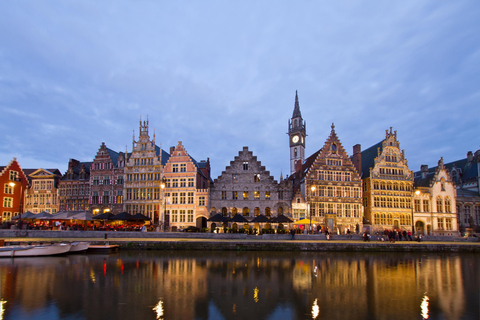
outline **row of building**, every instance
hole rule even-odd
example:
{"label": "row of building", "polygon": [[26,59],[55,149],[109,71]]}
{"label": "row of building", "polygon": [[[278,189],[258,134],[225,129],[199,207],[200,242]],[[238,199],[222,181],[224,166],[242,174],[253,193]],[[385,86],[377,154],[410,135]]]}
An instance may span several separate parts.
{"label": "row of building", "polygon": [[[156,145],[155,138],[149,136],[149,121],[140,121],[138,141],[133,135],[131,152],[115,152],[102,143],[93,160],[86,163],[70,158],[67,171],[63,174],[57,169],[23,169],[15,159],[0,169],[0,183],[2,187],[2,222],[9,221],[20,212],[53,213],[63,210],[86,210],[96,214],[111,212],[115,214],[124,211],[134,214],[141,213],[151,218],[152,223],[172,230],[189,226],[210,227],[206,220],[218,213],[228,218],[239,214],[249,221],[261,215],[271,218],[284,215],[296,221],[308,217],[316,227],[327,228],[338,233],[367,229],[374,233],[389,229],[408,230],[423,234],[442,235],[457,235],[461,232],[478,229],[480,225],[480,150],[468,153],[465,159],[447,163],[440,159],[436,167],[421,166],[421,171],[415,172],[409,169],[404,150],[401,150],[396,131],[386,130],[384,140],[362,151],[361,145],[355,145],[351,157],[344,149],[332,123],[330,134],[323,147],[308,157],[305,152],[306,138],[306,124],[301,115],[297,93],[293,113],[288,125],[290,156],[290,175],[277,181],[248,148],[244,147],[216,179],[212,179],[209,159],[198,161],[188,154],[181,141],[167,152]],[[261,227],[254,223],[248,223],[249,227]]]}

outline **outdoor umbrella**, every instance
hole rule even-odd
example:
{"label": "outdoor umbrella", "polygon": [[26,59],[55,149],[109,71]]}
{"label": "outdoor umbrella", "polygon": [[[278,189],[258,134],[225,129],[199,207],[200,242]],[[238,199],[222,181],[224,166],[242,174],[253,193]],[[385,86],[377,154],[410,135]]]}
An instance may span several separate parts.
{"label": "outdoor umbrella", "polygon": [[291,223],[294,221],[292,220],[286,216],[282,214],[281,214],[276,217],[272,219],[272,222],[277,223]]}
{"label": "outdoor umbrella", "polygon": [[37,216],[33,219],[49,220],[51,219],[53,215],[47,212],[44,211],[36,215]]}
{"label": "outdoor umbrella", "polygon": [[223,222],[228,222],[229,220],[228,218],[219,213],[209,218],[207,221],[214,222],[220,222],[225,223]]}
{"label": "outdoor umbrella", "polygon": [[300,225],[315,224],[316,222],[309,219],[301,219],[303,220],[299,220],[294,223],[296,225]]}
{"label": "outdoor umbrella", "polygon": [[237,214],[232,218],[231,217],[230,222],[244,223],[248,223],[249,222],[243,215]]}
{"label": "outdoor umbrella", "polygon": [[150,218],[140,213],[136,213],[138,214],[133,215],[134,220],[145,221],[149,221],[150,219]]}
{"label": "outdoor umbrella", "polygon": [[129,221],[136,220],[132,215],[126,212],[121,212],[121,213],[114,215],[114,217],[110,220],[122,220]]}
{"label": "outdoor umbrella", "polygon": [[36,215],[36,214],[33,213],[29,211],[26,212],[13,217],[12,219],[34,219]]}
{"label": "outdoor umbrella", "polygon": [[251,222],[258,223],[269,223],[270,221],[271,220],[264,215],[260,214],[260,215],[255,217]]}
{"label": "outdoor umbrella", "polygon": [[70,215],[69,218],[69,219],[76,220],[89,221],[93,219],[93,214],[89,212],[85,211],[77,211],[73,213],[75,214]]}
{"label": "outdoor umbrella", "polygon": [[99,220],[114,220],[112,219],[116,216],[110,212],[107,212],[105,213],[93,216],[92,219]]}

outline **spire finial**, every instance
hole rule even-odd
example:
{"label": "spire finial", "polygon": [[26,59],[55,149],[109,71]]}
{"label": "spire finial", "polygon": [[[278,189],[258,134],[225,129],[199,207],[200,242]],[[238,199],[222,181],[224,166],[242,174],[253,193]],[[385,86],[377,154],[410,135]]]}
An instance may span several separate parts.
{"label": "spire finial", "polygon": [[302,118],[301,115],[299,104],[298,93],[297,89],[296,91],[295,98],[294,110],[293,113],[292,118]]}
{"label": "spire finial", "polygon": [[335,130],[335,126],[333,122],[332,123],[331,128],[333,132]]}

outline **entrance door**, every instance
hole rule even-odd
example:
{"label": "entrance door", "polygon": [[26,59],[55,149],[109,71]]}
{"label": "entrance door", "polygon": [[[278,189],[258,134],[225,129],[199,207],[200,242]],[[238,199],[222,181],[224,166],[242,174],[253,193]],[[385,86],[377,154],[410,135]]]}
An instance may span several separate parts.
{"label": "entrance door", "polygon": [[424,223],[421,221],[417,221],[415,225],[415,233],[420,234],[424,234]]}
{"label": "entrance door", "polygon": [[399,229],[400,227],[400,225],[399,220],[394,220],[394,229]]}
{"label": "entrance door", "polygon": [[331,233],[332,232],[334,231],[334,219],[332,218],[328,218],[327,221],[327,226]]}

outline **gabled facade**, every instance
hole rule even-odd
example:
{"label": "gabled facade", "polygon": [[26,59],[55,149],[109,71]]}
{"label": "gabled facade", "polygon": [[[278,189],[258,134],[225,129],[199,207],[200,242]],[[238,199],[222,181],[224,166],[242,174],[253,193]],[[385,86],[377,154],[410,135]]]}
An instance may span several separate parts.
{"label": "gabled facade", "polygon": [[210,216],[220,213],[227,217],[232,217],[236,214],[240,214],[249,220],[261,214],[270,217],[276,216],[280,214],[291,216],[292,186],[291,182],[283,181],[279,183],[274,179],[257,158],[247,147],[243,147],[243,149],[226,168],[218,178],[214,180],[214,185],[210,191]]}
{"label": "gabled facade", "polygon": [[331,132],[322,149],[318,151],[312,159],[306,162],[306,166],[302,171],[304,178],[296,179],[300,181],[299,188],[300,192],[307,201],[309,211],[303,215],[293,218],[310,218],[323,228],[327,227],[331,231],[342,234],[346,233],[348,229],[352,232],[358,229],[361,230],[363,217],[362,196],[362,182],[358,173],[351,160],[345,151],[335,131],[334,125],[332,123]]}
{"label": "gabled facade", "polygon": [[198,162],[193,159],[184,148],[180,140],[176,147],[170,148],[170,156],[164,168],[164,203],[165,209],[161,214],[160,225],[165,225],[164,230],[172,229],[172,231],[190,226],[195,226],[199,228],[203,228],[207,227],[206,221],[208,218],[208,207],[209,201],[208,197],[210,182],[210,165],[209,160]]}
{"label": "gabled facade", "polygon": [[161,188],[164,167],[170,155],[159,147],[155,145],[155,133],[150,140],[149,131],[149,122],[148,121],[140,121],[138,142],[133,135],[132,151],[125,163],[124,210],[131,214],[135,214],[140,213],[150,218],[154,224],[160,223],[160,213],[162,209],[163,198]]}
{"label": "gabled facade", "polygon": [[6,166],[0,166],[0,214],[1,222],[11,221],[12,217],[24,212],[24,197],[26,190],[28,187],[28,179],[26,175],[15,158]]}
{"label": "gabled facade", "polygon": [[456,201],[458,222],[460,231],[464,233],[480,232],[480,149],[475,152],[469,151],[466,158],[445,164],[445,166],[449,172],[452,179],[455,183],[457,188],[457,196]]}
{"label": "gabled facade", "polygon": [[58,189],[60,180],[62,176],[61,173],[58,169],[41,169],[32,170],[33,172],[27,175],[30,181],[30,185],[26,191],[25,212],[28,211],[35,213],[47,212],[51,214],[55,213],[59,211]]}
{"label": "gabled facade", "polygon": [[89,181],[90,187],[90,200],[89,198],[90,211],[95,215],[107,212],[117,214],[123,211],[124,187],[124,169],[126,161],[124,152],[116,152],[106,147],[105,143],[102,143],[90,167],[90,177]]}
{"label": "gabled facade", "polygon": [[59,211],[68,210],[82,210],[89,211],[90,189],[90,167],[93,162],[81,162],[74,159],[69,159],[68,168],[59,183]]}
{"label": "gabled facade", "polygon": [[361,145],[354,146],[352,160],[358,171],[361,172],[361,176],[363,183],[363,197],[364,215],[366,219],[365,224],[371,226],[372,232],[381,232],[386,229],[391,230],[391,229],[412,231],[413,227],[412,213],[413,185],[413,172],[408,168],[408,164],[404,154],[404,150],[400,150],[400,144],[397,139],[397,132],[390,129],[390,131],[386,130],[386,138],[373,146],[361,152]]}
{"label": "gabled facade", "polygon": [[438,161],[438,166],[429,170],[427,165],[421,165],[421,171],[415,173],[414,184],[413,205],[415,230],[417,234],[447,236],[459,236],[456,211],[456,189],[448,171],[443,162],[443,157]]}

